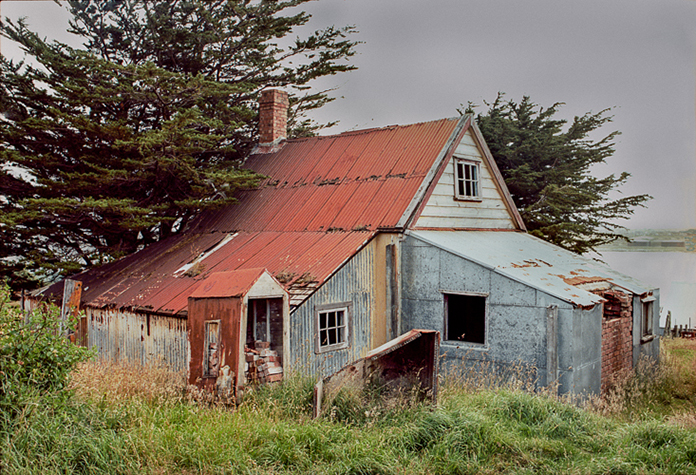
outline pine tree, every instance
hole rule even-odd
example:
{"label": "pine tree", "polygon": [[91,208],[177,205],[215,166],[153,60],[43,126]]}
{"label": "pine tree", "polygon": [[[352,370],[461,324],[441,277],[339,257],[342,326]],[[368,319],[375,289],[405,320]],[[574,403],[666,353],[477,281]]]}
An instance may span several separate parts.
{"label": "pine tree", "polygon": [[[594,250],[599,246],[621,238],[620,230],[624,228],[616,220],[630,218],[636,206],[643,206],[651,197],[645,194],[611,199],[610,195],[626,182],[630,175],[626,172],[601,178],[592,175],[590,167],[603,162],[614,154],[614,139],[620,132],[614,131],[596,141],[588,136],[611,121],[608,109],[575,117],[566,128],[567,121],[553,117],[564,103],[556,103],[548,108],[541,107],[526,96],[518,103],[505,99],[501,93],[493,103],[487,104],[489,110],[476,116],[477,123],[503,176],[514,201],[530,233],[579,254]],[[473,113],[474,107],[470,102],[466,112]]]}
{"label": "pine tree", "polygon": [[85,39],[85,49],[75,49],[57,42],[46,42],[22,23],[3,22],[1,33],[22,46],[32,62],[0,61],[0,276],[10,276],[16,284],[29,278],[62,276],[121,256],[180,231],[203,210],[234,203],[234,190],[255,186],[258,176],[238,167],[256,141],[258,119],[256,101],[260,90],[274,85],[291,91],[291,134],[310,134],[322,126],[305,119],[302,114],[331,100],[326,93],[310,93],[306,90],[313,79],[354,69],[348,62],[356,43],[346,39],[353,29],[330,27],[291,43],[287,38],[296,26],[305,24],[310,16],[302,12],[283,16],[285,10],[309,0],[268,1],[228,0],[104,1],[71,1],[71,31]]}

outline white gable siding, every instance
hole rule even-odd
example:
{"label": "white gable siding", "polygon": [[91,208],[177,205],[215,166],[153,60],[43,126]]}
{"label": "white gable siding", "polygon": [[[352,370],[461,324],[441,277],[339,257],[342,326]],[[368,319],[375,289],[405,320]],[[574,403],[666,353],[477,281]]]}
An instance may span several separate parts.
{"label": "white gable siding", "polygon": [[[494,229],[516,229],[515,224],[495,183],[493,176],[469,129],[464,136],[446,167],[434,190],[416,223],[416,227],[431,228],[471,228]],[[456,200],[454,196],[454,157],[480,162],[480,201]]]}

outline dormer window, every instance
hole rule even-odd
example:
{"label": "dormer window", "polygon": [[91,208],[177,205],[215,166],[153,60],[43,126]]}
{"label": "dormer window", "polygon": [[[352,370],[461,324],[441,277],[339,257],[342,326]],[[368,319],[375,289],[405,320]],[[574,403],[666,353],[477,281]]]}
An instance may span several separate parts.
{"label": "dormer window", "polygon": [[480,200],[480,166],[479,162],[459,159],[455,158],[454,162],[455,168],[455,196],[457,199],[472,200]]}

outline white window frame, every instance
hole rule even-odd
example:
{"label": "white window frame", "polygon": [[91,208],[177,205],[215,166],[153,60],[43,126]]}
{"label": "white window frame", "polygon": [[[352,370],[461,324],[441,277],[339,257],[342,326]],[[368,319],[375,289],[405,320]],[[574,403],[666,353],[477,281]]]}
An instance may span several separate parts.
{"label": "white window frame", "polygon": [[[472,160],[463,159],[454,157],[454,186],[455,198],[459,200],[481,201],[481,171],[480,162]],[[466,177],[466,169],[472,170],[475,177],[471,177],[471,172],[469,178]],[[460,193],[460,183],[462,186],[464,193]],[[467,185],[468,183],[470,193],[467,194]],[[462,172],[460,174],[460,165]]]}
{"label": "white window frame", "polygon": [[[352,306],[351,302],[344,302],[335,304],[317,305],[315,308],[315,323],[316,327],[315,336],[315,352],[318,354],[350,347],[352,311]],[[343,329],[343,339],[333,344],[322,344],[322,340],[321,336],[323,331],[327,331],[334,330],[338,331],[339,329]],[[343,320],[340,325],[337,318],[335,326],[329,327],[326,319],[326,324],[322,329],[322,315],[327,315],[332,312],[343,312]]]}

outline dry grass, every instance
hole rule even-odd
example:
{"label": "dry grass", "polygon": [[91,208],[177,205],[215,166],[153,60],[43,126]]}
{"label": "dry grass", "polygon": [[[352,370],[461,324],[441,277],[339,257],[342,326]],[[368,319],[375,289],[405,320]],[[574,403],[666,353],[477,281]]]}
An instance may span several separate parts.
{"label": "dry grass", "polygon": [[694,427],[696,418],[694,414],[696,407],[696,340],[678,339],[662,339],[660,349],[660,361],[656,362],[646,359],[641,359],[633,370],[617,377],[609,391],[600,397],[590,398],[586,405],[589,410],[605,416],[624,416],[628,417],[647,412],[662,413],[677,426]]}
{"label": "dry grass", "polygon": [[441,396],[446,397],[449,393],[462,391],[472,393],[483,391],[492,391],[501,390],[535,392],[537,388],[538,377],[536,367],[520,361],[504,364],[489,360],[484,360],[471,363],[466,354],[459,364],[441,364],[440,378],[441,384]]}
{"label": "dry grass", "polygon": [[126,401],[136,398],[145,401],[159,404],[180,402],[185,399],[191,399],[186,383],[185,374],[172,372],[163,365],[144,367],[140,365],[129,363],[115,363],[100,361],[89,361],[79,365],[76,371],[72,373],[71,387],[79,398],[90,400],[106,399],[113,402]]}

